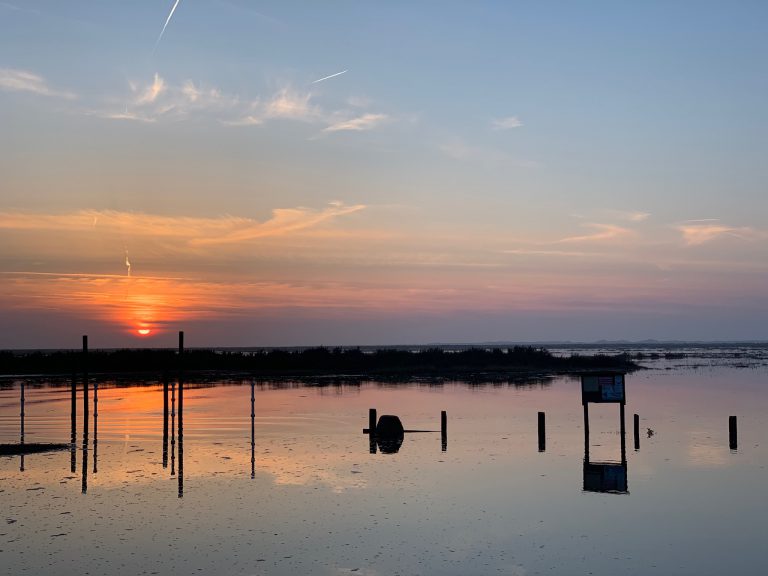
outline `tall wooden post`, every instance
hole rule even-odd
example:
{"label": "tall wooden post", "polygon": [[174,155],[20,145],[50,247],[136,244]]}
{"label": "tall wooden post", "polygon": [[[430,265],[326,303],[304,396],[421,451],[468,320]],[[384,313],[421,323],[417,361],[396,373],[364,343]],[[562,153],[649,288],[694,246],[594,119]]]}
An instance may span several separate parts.
{"label": "tall wooden post", "polygon": [[[88,336],[83,334],[82,341],[82,358],[83,380],[83,417],[86,427],[89,413],[89,387],[88,364]],[[84,430],[84,436],[87,436],[87,427]]]}
{"label": "tall wooden post", "polygon": [[546,449],[546,443],[545,420],[545,412],[538,412],[538,448],[539,452],[544,452]]}
{"label": "tall wooden post", "polygon": [[253,380],[251,380],[251,478],[254,479],[255,477],[255,384]]}
{"label": "tall wooden post", "polygon": [[20,385],[20,443],[22,447],[22,452],[20,456],[20,471],[25,471],[24,458],[24,453],[23,446],[25,442],[25,383],[22,381]]}
{"label": "tall wooden post", "polygon": [[163,468],[167,468],[168,462],[168,436],[169,414],[169,402],[168,393],[169,391],[168,376],[166,372],[163,376],[163,434],[162,457],[162,464]]}
{"label": "tall wooden post", "polygon": [[729,446],[731,450],[738,450],[738,441],[737,420],[737,416],[729,416]]}
{"label": "tall wooden post", "polygon": [[621,446],[621,459],[622,463],[626,463],[626,439],[625,416],[625,406],[623,402],[620,405],[620,424]]}
{"label": "tall wooden post", "polygon": [[584,432],[585,442],[585,460],[589,462],[589,424],[588,403],[583,401]]}
{"label": "tall wooden post", "polygon": [[179,335],[179,386],[178,409],[178,497],[183,498],[183,392],[184,388],[183,379],[183,366],[184,344],[184,332],[180,330]]}

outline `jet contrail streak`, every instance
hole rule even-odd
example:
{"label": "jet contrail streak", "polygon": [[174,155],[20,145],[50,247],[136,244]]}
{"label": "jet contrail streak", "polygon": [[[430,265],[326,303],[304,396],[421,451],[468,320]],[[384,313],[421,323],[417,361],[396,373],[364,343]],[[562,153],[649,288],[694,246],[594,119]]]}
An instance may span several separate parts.
{"label": "jet contrail streak", "polygon": [[172,7],[169,14],[159,35],[154,48],[153,53],[157,48],[170,21],[180,1],[181,0],[176,0]]}
{"label": "jet contrail streak", "polygon": [[343,71],[324,77],[311,82],[311,84],[318,83],[329,79],[343,74],[347,72],[349,70],[343,70]]}

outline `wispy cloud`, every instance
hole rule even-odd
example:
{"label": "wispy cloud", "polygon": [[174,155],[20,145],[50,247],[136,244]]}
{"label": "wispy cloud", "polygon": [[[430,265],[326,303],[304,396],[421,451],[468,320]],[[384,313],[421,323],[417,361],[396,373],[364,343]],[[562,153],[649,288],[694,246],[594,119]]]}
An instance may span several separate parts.
{"label": "wispy cloud", "polygon": [[137,106],[140,106],[153,103],[157,101],[158,97],[166,91],[166,85],[164,80],[156,72],[152,84],[140,90],[135,85],[131,85],[133,92],[138,93],[133,103]]}
{"label": "wispy cloud", "polygon": [[0,212],[0,229],[13,230],[30,230],[90,233],[95,229],[124,234],[128,231],[132,237],[171,238],[190,246],[220,245],[245,243],[261,238],[283,236],[314,228],[330,220],[365,209],[365,205],[347,205],[334,201],[323,209],[317,210],[302,207],[294,208],[281,208],[273,210],[271,218],[262,222],[249,218],[226,216],[212,218],[164,216],[144,213],[85,210],[61,214],[51,214],[8,212]]}
{"label": "wispy cloud", "polygon": [[361,131],[370,130],[384,122],[389,118],[384,114],[378,114],[368,113],[354,118],[337,122],[323,129],[324,132],[353,131]]}
{"label": "wispy cloud", "polygon": [[283,118],[287,119],[309,121],[320,117],[319,109],[309,103],[312,97],[311,93],[306,93],[302,94],[289,88],[284,88],[279,91],[268,101],[264,104],[264,113],[267,118]]}
{"label": "wispy cloud", "polygon": [[596,230],[594,233],[567,237],[556,241],[556,243],[572,243],[613,241],[617,239],[630,237],[635,235],[634,231],[627,228],[611,224],[588,223],[582,226]]}
{"label": "wispy cloud", "polygon": [[39,95],[69,99],[74,99],[75,95],[71,92],[59,90],[50,87],[45,79],[41,76],[31,72],[23,70],[6,68],[0,68],[0,90],[12,92],[27,92]]}
{"label": "wispy cloud", "polygon": [[693,246],[704,244],[725,236],[741,239],[751,239],[766,236],[758,231],[748,227],[733,227],[720,224],[719,219],[705,219],[701,220],[693,220],[684,222],[675,227],[683,235],[683,239],[686,245]]}
{"label": "wispy cloud", "polygon": [[511,116],[507,117],[495,119],[491,120],[491,125],[494,130],[507,130],[517,128],[523,126],[522,121],[516,116]]}

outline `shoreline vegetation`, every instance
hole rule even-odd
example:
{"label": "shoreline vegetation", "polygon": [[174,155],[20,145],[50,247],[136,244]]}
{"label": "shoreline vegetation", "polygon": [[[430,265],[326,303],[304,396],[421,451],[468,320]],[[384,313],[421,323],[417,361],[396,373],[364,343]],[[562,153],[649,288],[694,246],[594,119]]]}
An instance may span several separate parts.
{"label": "shoreline vegetation", "polygon": [[546,349],[529,346],[515,346],[507,348],[472,348],[456,351],[433,348],[416,351],[389,349],[363,351],[358,348],[330,348],[322,347],[291,351],[275,349],[248,352],[205,349],[187,349],[180,360],[178,352],[172,349],[141,349],[91,350],[86,355],[80,351],[45,351],[23,352],[0,351],[0,376],[66,376],[82,373],[86,368],[90,376],[143,374],[147,377],[174,377],[181,368],[187,378],[209,374],[238,374],[263,379],[269,378],[325,376],[332,375],[385,377],[439,377],[483,375],[508,376],[574,374],[589,372],[628,372],[643,369],[626,354],[608,354],[556,356]]}

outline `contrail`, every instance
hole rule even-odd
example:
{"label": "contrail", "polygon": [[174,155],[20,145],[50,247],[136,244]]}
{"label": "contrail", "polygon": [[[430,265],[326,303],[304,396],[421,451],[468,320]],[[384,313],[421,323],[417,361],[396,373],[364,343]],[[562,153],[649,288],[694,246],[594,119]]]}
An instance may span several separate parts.
{"label": "contrail", "polygon": [[311,82],[311,84],[318,83],[329,79],[343,74],[347,72],[349,70],[343,70],[343,71],[324,77]]}
{"label": "contrail", "polygon": [[128,257],[128,252],[126,249],[125,254],[125,264],[127,268],[127,276],[131,278],[131,264]]}
{"label": "contrail", "polygon": [[173,5],[162,29],[159,35],[153,50],[153,54],[157,48],[170,21],[180,1],[181,0],[175,0]]}

